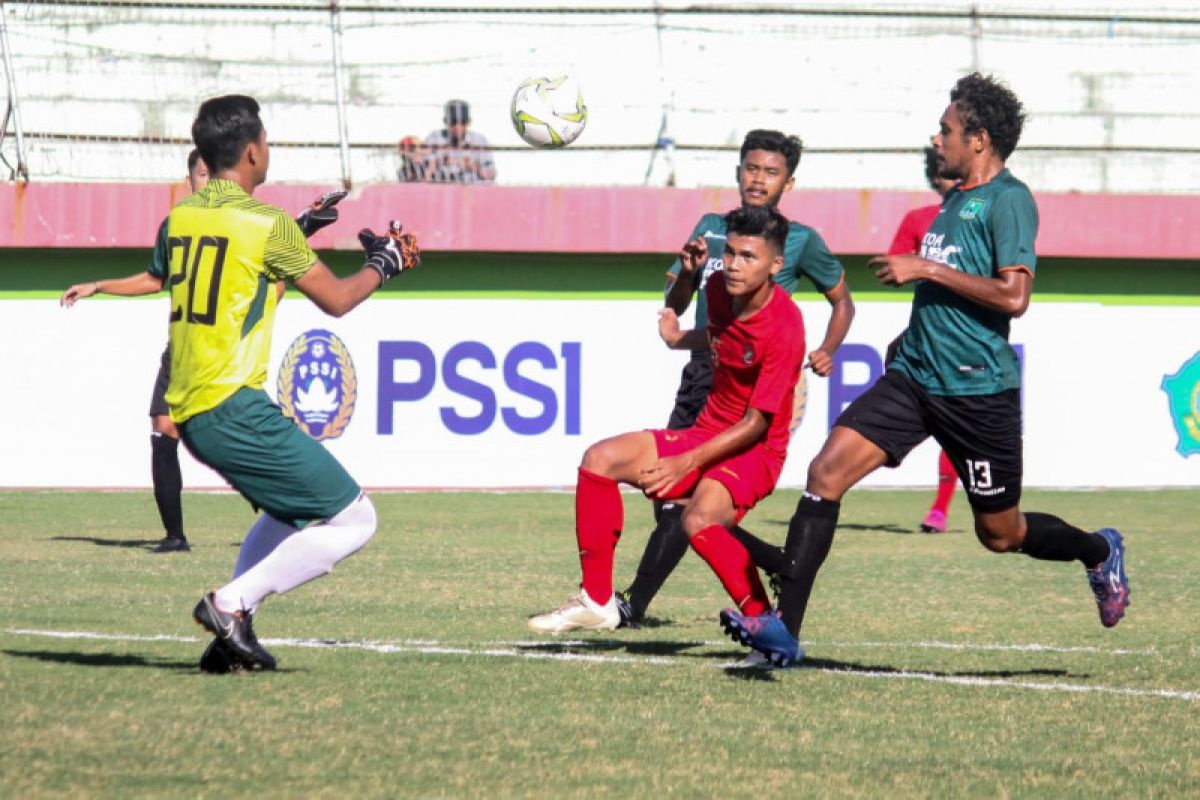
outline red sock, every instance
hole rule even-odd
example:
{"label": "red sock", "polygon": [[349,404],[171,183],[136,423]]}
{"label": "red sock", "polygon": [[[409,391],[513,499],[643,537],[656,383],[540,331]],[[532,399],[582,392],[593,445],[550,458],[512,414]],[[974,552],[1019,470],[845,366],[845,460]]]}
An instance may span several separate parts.
{"label": "red sock", "polygon": [[750,555],[746,548],[723,526],[713,524],[691,537],[691,547],[708,563],[743,614],[757,616],[769,610],[770,606],[769,600]]}
{"label": "red sock", "polygon": [[576,530],[582,573],[582,586],[594,603],[605,604],[613,596],[612,581],[614,551],[623,527],[623,505],[617,482],[581,467],[578,471],[576,498]]}
{"label": "red sock", "polygon": [[939,510],[944,514],[948,514],[948,509],[958,482],[958,477],[950,460],[945,451],[941,451],[939,458],[938,471],[939,475],[937,493],[931,510]]}

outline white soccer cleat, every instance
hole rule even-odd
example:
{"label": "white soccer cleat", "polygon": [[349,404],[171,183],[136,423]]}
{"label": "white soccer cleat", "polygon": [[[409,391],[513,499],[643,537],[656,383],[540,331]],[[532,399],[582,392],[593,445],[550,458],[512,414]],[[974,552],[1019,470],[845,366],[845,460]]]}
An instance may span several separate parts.
{"label": "white soccer cleat", "polygon": [[594,602],[582,588],[578,593],[569,598],[563,606],[554,611],[530,617],[527,624],[530,630],[539,633],[558,634],[575,630],[615,630],[621,621],[614,593],[604,605]]}

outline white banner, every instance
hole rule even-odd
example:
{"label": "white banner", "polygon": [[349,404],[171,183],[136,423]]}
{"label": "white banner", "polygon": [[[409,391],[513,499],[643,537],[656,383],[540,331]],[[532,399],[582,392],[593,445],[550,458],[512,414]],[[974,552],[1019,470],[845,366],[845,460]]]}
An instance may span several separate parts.
{"label": "white banner", "polygon": [[[574,484],[575,468],[588,444],[616,433],[665,425],[686,355],[666,350],[657,337],[654,301],[528,300],[372,300],[339,321],[325,316],[303,298],[291,293],[279,309],[267,390],[276,397],[283,374],[284,398],[315,436],[339,434],[323,441],[359,481],[367,487],[562,487]],[[1025,484],[1032,487],[1200,485],[1200,458],[1188,458],[1187,432],[1197,419],[1199,308],[1037,303],[1013,327],[1012,340],[1022,353],[1025,373]],[[65,311],[52,300],[0,302],[2,384],[0,410],[6,432],[0,464],[0,487],[142,487],[150,485],[147,406],[166,335],[164,299],[87,301]],[[837,411],[881,371],[884,346],[905,326],[909,307],[899,303],[862,303],[832,378],[809,377],[807,417],[794,438],[781,486],[803,486],[808,462],[819,448]],[[936,445],[927,441],[897,470],[881,470],[864,481],[865,486],[929,486],[936,482]],[[820,342],[829,313],[825,302],[804,302],[810,345]],[[184,483],[191,488],[223,486],[220,478],[184,455]]]}

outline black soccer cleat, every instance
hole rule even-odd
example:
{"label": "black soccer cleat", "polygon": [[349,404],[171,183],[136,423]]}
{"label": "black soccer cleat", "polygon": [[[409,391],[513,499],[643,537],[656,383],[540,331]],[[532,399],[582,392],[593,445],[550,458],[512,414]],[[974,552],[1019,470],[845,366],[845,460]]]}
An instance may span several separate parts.
{"label": "black soccer cleat", "polygon": [[231,653],[250,669],[275,670],[277,661],[257,640],[254,634],[250,615],[244,612],[228,613],[221,610],[215,605],[214,593],[210,592],[198,602],[193,612],[194,619],[224,643]]}
{"label": "black soccer cleat", "polygon": [[168,536],[164,538],[154,547],[149,551],[156,554],[186,552],[190,552],[191,548],[188,542],[185,538]]}
{"label": "black soccer cleat", "polygon": [[243,669],[244,665],[240,659],[235,656],[221,638],[214,638],[206,648],[199,660],[199,667],[202,672],[209,674],[227,674],[239,672]]}
{"label": "black soccer cleat", "polygon": [[640,628],[644,618],[643,614],[636,613],[629,601],[627,592],[614,592],[619,618],[618,628]]}

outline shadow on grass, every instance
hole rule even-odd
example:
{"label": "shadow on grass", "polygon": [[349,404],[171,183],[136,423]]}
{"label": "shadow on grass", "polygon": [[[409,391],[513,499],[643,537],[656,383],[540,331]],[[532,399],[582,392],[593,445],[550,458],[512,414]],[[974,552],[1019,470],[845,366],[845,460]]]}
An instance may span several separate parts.
{"label": "shadow on grass", "polygon": [[905,535],[910,535],[918,532],[915,527],[903,527],[892,523],[880,525],[875,525],[848,523],[839,523],[838,527],[838,531],[853,531],[876,532]]}
{"label": "shadow on grass", "polygon": [[87,653],[63,651],[48,651],[40,650],[32,651],[2,650],[3,654],[15,657],[33,659],[49,663],[67,664],[92,667],[136,667],[198,672],[196,660],[183,661],[150,657],[135,654]]}
{"label": "shadow on grass", "polygon": [[1084,679],[1092,677],[1088,674],[1079,674],[1063,669],[1037,668],[1000,670],[962,670],[906,669],[885,665],[875,665],[829,659],[806,658],[799,667],[850,673],[879,674],[900,674],[927,675],[942,678],[969,678],[992,679],[1027,677],[1044,677]]}
{"label": "shadow on grass", "polygon": [[[135,654],[89,653],[61,651],[34,651],[0,650],[5,655],[42,661],[47,663],[106,668],[121,668],[132,667],[165,670],[203,675],[198,668],[197,659],[190,659],[186,661],[152,657]],[[304,672],[297,669],[277,669],[281,673]],[[254,671],[241,670],[238,675],[255,674]]]}
{"label": "shadow on grass", "polygon": [[100,546],[126,548],[139,548],[149,550],[158,545],[162,540],[161,538],[153,539],[107,539],[95,537],[79,536],[55,536],[48,539],[52,541],[86,542]]}

